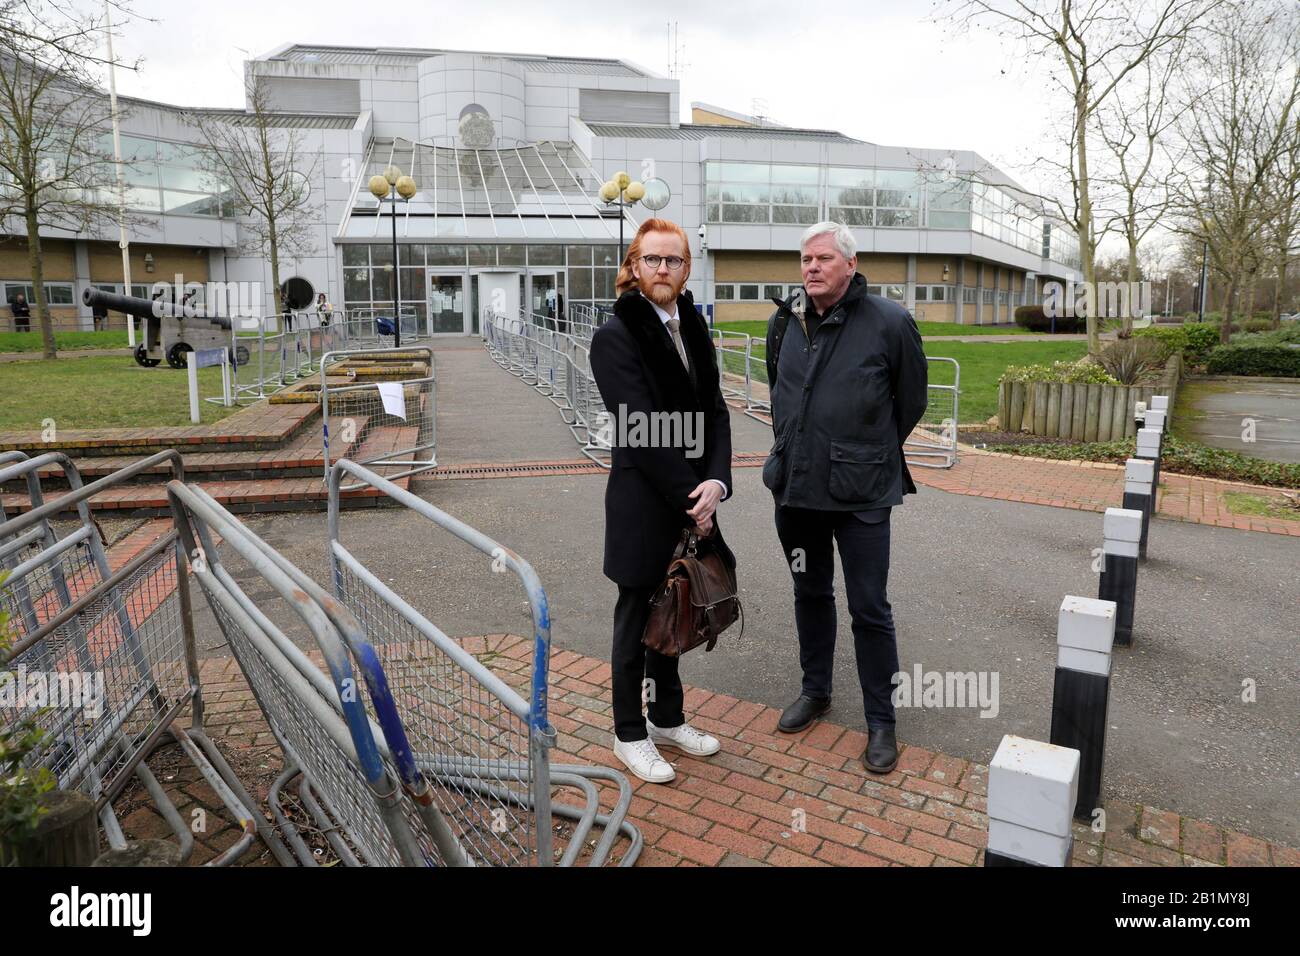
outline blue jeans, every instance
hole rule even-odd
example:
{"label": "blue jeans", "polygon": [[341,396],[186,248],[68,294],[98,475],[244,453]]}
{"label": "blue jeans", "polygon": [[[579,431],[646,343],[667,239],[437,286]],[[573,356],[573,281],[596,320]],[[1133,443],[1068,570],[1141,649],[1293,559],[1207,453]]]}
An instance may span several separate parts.
{"label": "blue jeans", "polygon": [[831,697],[833,660],[836,636],[836,611],[832,538],[839,549],[851,618],[858,675],[863,694],[865,718],[869,728],[895,726],[895,712],[892,700],[893,678],[899,669],[895,629],[887,592],[890,544],[890,517],[870,522],[852,512],[824,511],[776,506],[776,529],[792,574],[802,676],[802,694],[823,699]]}

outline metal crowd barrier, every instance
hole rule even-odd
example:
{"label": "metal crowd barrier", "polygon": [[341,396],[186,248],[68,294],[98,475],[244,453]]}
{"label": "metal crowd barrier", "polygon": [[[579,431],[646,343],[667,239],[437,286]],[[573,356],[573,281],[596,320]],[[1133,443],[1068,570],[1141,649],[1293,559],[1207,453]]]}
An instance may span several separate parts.
{"label": "metal crowd barrier", "polygon": [[957,433],[960,386],[960,368],[957,360],[940,357],[926,357],[930,367],[952,365],[952,385],[927,383],[927,409],[920,422],[904,445],[905,456],[910,465],[935,468],[951,468],[957,461]]}
{"label": "metal crowd barrier", "polygon": [[512,317],[499,313],[488,313],[483,324],[484,340],[494,360],[505,369],[536,388],[560,409],[563,420],[570,428],[584,455],[603,467],[610,468],[611,433],[612,424],[590,369],[589,342],[543,327],[539,317],[525,313]]}
{"label": "metal crowd barrier", "polygon": [[[97,814],[113,850],[128,846],[112,804],[133,776],[138,779],[177,838],[182,863],[190,857],[194,846],[191,821],[182,819],[145,762],[166,736],[175,741],[238,823],[242,836],[207,865],[224,865],[242,857],[259,831],[275,853],[276,841],[231,770],[203,730],[204,705],[200,685],[185,558],[176,532],[172,530],[113,572],[88,500],[158,465],[169,465],[177,479],[183,478],[183,462],[175,451],[164,451],[85,486],[73,462],[59,452],[29,458],[17,452],[0,457],[0,484],[22,478],[28,485],[30,510],[6,521],[0,514],[0,606],[7,612],[16,640],[0,657],[0,664],[28,688],[35,679],[45,688],[44,706],[34,707],[30,694],[15,694],[12,705],[0,702],[0,723],[12,725],[29,718],[44,732],[26,764],[50,771],[61,789],[77,789],[95,800]],[[71,489],[54,501],[43,502],[38,471],[51,466],[60,466]],[[76,528],[60,538],[51,522],[74,505]],[[185,730],[177,719],[186,707],[191,708],[192,724]]]}
{"label": "metal crowd barrier", "polygon": [[[436,371],[433,350],[428,346],[403,346],[399,349],[359,349],[332,351],[322,356],[319,373],[323,437],[324,478],[329,479],[332,458],[349,457],[374,468],[383,468],[390,479],[407,476],[435,469],[437,444]],[[425,362],[427,374],[397,375],[386,380],[370,378],[345,385],[330,382],[330,373],[338,363],[374,357],[388,360],[410,356],[410,370]],[[387,399],[379,386],[400,384],[400,398],[390,395]],[[341,445],[352,449],[344,455],[339,452]]]}
{"label": "metal crowd barrier", "polygon": [[[560,858],[560,866],[574,864],[596,826],[602,831],[592,850],[589,865],[602,866],[621,833],[632,842],[619,865],[632,866],[641,850],[642,835],[626,818],[632,792],[625,775],[606,767],[551,764],[549,753],[557,736],[548,719],[548,665],[550,653],[550,615],[547,596],[532,566],[508,548],[367,469],[346,460],[336,463],[330,478],[329,518],[330,552],[335,595],[355,615],[378,657],[374,668],[387,675],[387,688],[410,746],[400,777],[423,779],[432,785],[433,799],[456,844],[474,864],[551,866],[554,862],[552,819],[556,814],[574,821],[574,830]],[[411,606],[358,559],[341,540],[339,497],[345,475],[380,493],[489,558],[494,570],[509,570],[524,586],[533,625],[530,682],[527,700]],[[618,787],[618,798],[609,812],[601,811],[596,780],[610,781]],[[582,806],[552,802],[552,787],[567,787],[582,794]]]}

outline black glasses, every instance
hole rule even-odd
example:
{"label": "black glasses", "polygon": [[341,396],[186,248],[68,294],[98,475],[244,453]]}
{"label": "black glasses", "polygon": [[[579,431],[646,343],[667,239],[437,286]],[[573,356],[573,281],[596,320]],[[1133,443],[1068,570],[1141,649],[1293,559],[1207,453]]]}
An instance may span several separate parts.
{"label": "black glasses", "polygon": [[682,267],[685,261],[682,257],[674,256],[665,257],[656,255],[644,255],[639,258],[652,270],[657,270],[661,264],[666,264],[670,271],[676,271]]}

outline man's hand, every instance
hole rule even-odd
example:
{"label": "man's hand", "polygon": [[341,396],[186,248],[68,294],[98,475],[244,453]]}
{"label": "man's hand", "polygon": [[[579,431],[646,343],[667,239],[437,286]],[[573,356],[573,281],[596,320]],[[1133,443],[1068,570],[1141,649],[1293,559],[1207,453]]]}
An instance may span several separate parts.
{"label": "man's hand", "polygon": [[712,532],[714,526],[712,516],[697,520],[695,524],[695,531],[701,537],[708,537]]}
{"label": "man's hand", "polygon": [[710,479],[701,483],[687,496],[692,499],[698,499],[693,507],[686,512],[698,525],[706,518],[711,519],[722,496],[722,489],[718,482]]}

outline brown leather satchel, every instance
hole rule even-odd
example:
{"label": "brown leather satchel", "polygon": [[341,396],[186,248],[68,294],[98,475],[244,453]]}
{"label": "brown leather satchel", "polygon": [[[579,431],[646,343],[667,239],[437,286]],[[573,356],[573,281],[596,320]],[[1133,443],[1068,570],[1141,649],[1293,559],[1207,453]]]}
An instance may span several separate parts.
{"label": "brown leather satchel", "polygon": [[740,617],[743,636],[743,609],[738,597],[734,562],[729,560],[718,548],[709,547],[699,548],[700,538],[690,529],[684,529],[665,579],[651,598],[651,609],[642,640],[646,646],[664,655],[676,657],[702,644],[711,652],[721,633]]}

